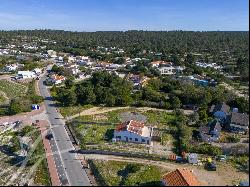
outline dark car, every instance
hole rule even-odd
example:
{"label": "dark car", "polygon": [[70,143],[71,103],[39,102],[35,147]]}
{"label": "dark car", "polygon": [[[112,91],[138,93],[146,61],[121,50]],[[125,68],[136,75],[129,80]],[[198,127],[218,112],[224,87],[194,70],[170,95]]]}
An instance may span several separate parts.
{"label": "dark car", "polygon": [[210,171],[216,171],[217,168],[215,163],[213,162],[208,162],[205,166],[206,169]]}

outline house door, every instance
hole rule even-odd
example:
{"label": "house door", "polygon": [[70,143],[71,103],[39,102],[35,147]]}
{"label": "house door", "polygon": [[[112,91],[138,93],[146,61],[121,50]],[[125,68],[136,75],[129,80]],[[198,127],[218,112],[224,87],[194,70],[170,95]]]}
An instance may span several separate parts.
{"label": "house door", "polygon": [[126,137],[126,142],[128,142],[128,137]]}

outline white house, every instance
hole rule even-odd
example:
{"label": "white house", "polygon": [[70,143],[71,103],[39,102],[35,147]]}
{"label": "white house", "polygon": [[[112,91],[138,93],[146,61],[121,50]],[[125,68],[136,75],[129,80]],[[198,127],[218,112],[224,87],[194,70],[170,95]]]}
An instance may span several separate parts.
{"label": "white house", "polygon": [[32,71],[19,71],[18,70],[17,77],[22,79],[31,78],[35,78],[36,76],[36,74]]}
{"label": "white house", "polygon": [[69,56],[68,58],[68,62],[71,63],[72,63],[76,62],[76,57],[72,56]]}
{"label": "white house", "polygon": [[42,72],[43,71],[39,68],[35,68],[33,71],[36,75],[40,75]]}
{"label": "white house", "polygon": [[53,50],[48,50],[47,52],[49,56],[53,58],[57,57],[57,52]]}
{"label": "white house", "polygon": [[79,68],[79,65],[74,64],[74,65],[69,66],[67,69],[74,75],[75,75],[81,72]]}
{"label": "white house", "polygon": [[18,65],[16,64],[9,64],[11,65],[7,65],[4,67],[5,71],[9,71],[8,72],[12,71],[16,71],[18,69]]}
{"label": "white house", "polygon": [[160,61],[155,61],[151,62],[152,67],[159,67],[160,65],[165,66],[167,65],[172,66],[172,62]]}
{"label": "white house", "polygon": [[117,126],[114,132],[113,142],[114,141],[121,141],[137,143],[146,144],[150,144],[151,142],[152,135],[153,129],[150,127],[145,126],[143,123],[136,121],[132,120],[121,123]]}
{"label": "white house", "polygon": [[184,71],[182,70],[185,70],[185,66],[175,66],[175,71],[180,73]]}
{"label": "white house", "polygon": [[158,70],[160,71],[161,75],[171,75],[175,74],[175,68],[171,66],[166,66],[168,67],[159,67]]}

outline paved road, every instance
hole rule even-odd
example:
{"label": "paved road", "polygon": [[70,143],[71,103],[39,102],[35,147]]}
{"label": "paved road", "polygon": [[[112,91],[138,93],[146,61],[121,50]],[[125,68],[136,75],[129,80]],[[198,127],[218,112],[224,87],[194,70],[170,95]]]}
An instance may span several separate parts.
{"label": "paved road", "polygon": [[53,153],[60,153],[58,154],[54,154],[54,158],[57,169],[62,185],[67,185],[78,186],[91,186],[89,180],[85,171],[82,167],[81,163],[76,157],[76,153],[68,152],[71,150],[75,150],[66,131],[64,122],[61,118],[61,115],[57,111],[53,104],[54,104],[48,91],[45,85],[43,85],[43,81],[46,77],[42,77],[39,81],[39,89],[41,94],[45,99],[44,104],[45,102],[45,107],[51,127],[51,129],[53,136],[53,140],[50,141]]}

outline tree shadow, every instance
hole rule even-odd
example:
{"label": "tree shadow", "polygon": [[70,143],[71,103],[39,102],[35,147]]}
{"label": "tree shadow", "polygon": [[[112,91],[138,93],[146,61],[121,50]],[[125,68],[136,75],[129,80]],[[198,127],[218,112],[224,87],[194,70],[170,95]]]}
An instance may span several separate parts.
{"label": "tree shadow", "polygon": [[15,156],[9,160],[5,162],[8,163],[12,166],[14,166],[14,165],[18,167],[20,167],[25,159],[27,157],[18,155]]}
{"label": "tree shadow", "polygon": [[55,100],[54,99],[54,98],[50,96],[51,97],[45,97],[44,100],[51,101]]}
{"label": "tree shadow", "polygon": [[10,146],[8,145],[4,145],[0,146],[0,152],[1,152],[7,155],[8,156],[17,156],[17,154],[16,154],[12,151]]}
{"label": "tree shadow", "polygon": [[114,131],[114,129],[107,129],[107,131],[106,131],[104,136],[106,141],[111,141],[113,137]]}
{"label": "tree shadow", "polygon": [[129,164],[123,169],[118,171],[117,174],[117,175],[122,177],[121,181],[120,182],[119,186],[124,186],[125,184],[125,182],[128,177],[130,173],[135,173],[140,170],[140,166],[139,166],[135,164]]}

